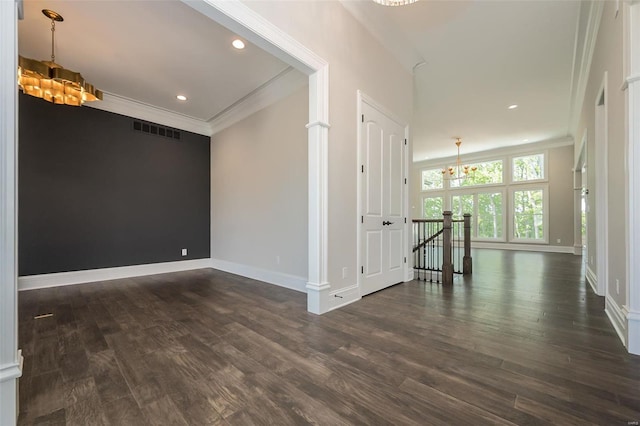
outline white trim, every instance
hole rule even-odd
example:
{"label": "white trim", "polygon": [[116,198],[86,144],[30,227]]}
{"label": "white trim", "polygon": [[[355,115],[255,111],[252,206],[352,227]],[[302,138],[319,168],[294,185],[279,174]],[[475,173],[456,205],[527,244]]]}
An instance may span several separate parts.
{"label": "white trim", "polygon": [[[21,377],[22,373],[22,369],[21,366],[22,360],[14,363],[10,363],[2,365],[0,365],[0,382],[4,382]],[[23,356],[19,355],[20,359]]]}
{"label": "white trim", "polygon": [[199,1],[183,0],[186,4],[215,21],[309,76],[309,85],[308,172],[309,203],[308,208],[308,256],[307,311],[319,314],[329,311],[328,291],[330,287],[328,280],[328,184],[329,102],[329,64],[323,59],[239,0],[218,1],[214,0],[203,0]]}
{"label": "white trim", "polygon": [[348,287],[343,288],[329,293],[330,300],[335,304],[328,310],[334,310],[355,302],[361,299],[360,289],[358,284],[355,284]]}
{"label": "white trim", "polygon": [[574,255],[582,255],[583,250],[583,246],[579,244],[574,244]]}
{"label": "white trim", "polygon": [[[574,145],[574,141],[572,137],[562,137],[564,138],[553,139],[537,142],[505,147],[465,154],[460,157],[462,162],[467,163],[499,159],[503,157],[512,156],[557,148]],[[414,161],[413,166],[428,169],[441,168],[441,164],[450,163],[455,164],[457,156],[453,155],[448,157],[434,158],[427,160]]]}
{"label": "white trim", "polygon": [[630,311],[627,306],[623,306],[623,311],[627,320],[627,348],[629,352],[633,354],[640,355],[640,311]]}
{"label": "white trim", "polygon": [[211,266],[210,258],[205,259],[201,259],[128,266],[77,271],[25,276],[19,278],[19,291],[79,284],[143,276],[207,268]]}
{"label": "white trim", "polygon": [[619,337],[625,347],[627,346],[626,316],[623,311],[612,297],[608,293],[605,298],[605,312],[610,321]]}
{"label": "white trim", "polygon": [[[591,66],[592,60],[596,45],[597,37],[605,2],[601,1],[596,1],[587,3],[582,2],[580,8],[585,7],[589,7],[585,23],[579,19],[577,24],[574,51],[574,60],[572,78],[572,82],[576,81],[575,85],[572,84],[572,102],[570,106],[569,134],[576,135],[585,97]],[[581,51],[578,53],[578,42],[581,38],[584,40]],[[584,36],[580,37],[580,33],[584,30]]]}
{"label": "white trim", "polygon": [[640,121],[637,117],[640,113],[640,80],[633,77],[640,76],[640,2],[624,3],[627,27],[625,48],[623,54],[628,69],[624,70],[629,73],[627,95],[627,116],[625,122],[627,129],[627,161],[626,165],[627,187],[627,202],[625,207],[627,228],[627,235],[626,239],[627,247],[627,291],[626,298],[628,309],[628,348],[629,352],[640,355],[640,261],[640,224],[637,219],[640,208],[640,169],[636,166],[640,158]]}
{"label": "white trim", "polygon": [[17,314],[17,143],[18,122],[17,85],[17,22],[18,6],[15,1],[0,1],[0,215],[0,362],[3,378],[0,382],[0,423],[8,425],[16,425],[17,415],[17,378],[20,374],[17,332],[18,325]]}
{"label": "white trim", "polygon": [[597,296],[597,277],[596,273],[592,270],[590,266],[586,266],[586,272],[585,277],[587,281],[590,285],[595,295],[596,294]]}
{"label": "white trim", "polygon": [[506,250],[526,251],[573,254],[574,250],[573,246],[556,246],[544,244],[535,244],[513,243],[487,242],[472,241],[471,246],[474,248],[480,248]]}
{"label": "white trim", "polygon": [[[596,175],[595,184],[596,230],[596,270],[598,277],[598,289],[597,294],[601,296],[605,295],[608,284],[608,265],[609,261],[608,256],[608,210],[609,206],[608,201],[608,89],[607,84],[609,72],[605,71],[600,88],[597,93],[596,100],[594,106],[594,113],[596,130],[594,135],[595,155],[595,171]],[[602,108],[602,124],[601,135],[603,139],[599,141],[598,126],[598,108]],[[600,107],[599,100],[604,97],[604,104]]]}
{"label": "white trim", "polygon": [[119,114],[187,131],[207,136],[212,134],[211,127],[206,121],[174,112],[121,96],[105,92],[103,101],[86,103],[84,105],[92,108]]}
{"label": "white trim", "polygon": [[299,89],[308,84],[308,77],[291,67],[288,67],[276,76],[227,108],[209,120],[208,123],[212,135],[217,133],[227,128],[260,110],[278,101],[285,98]]}
{"label": "white trim", "polygon": [[292,275],[276,271],[268,270],[248,265],[240,264],[220,259],[210,259],[209,266],[214,269],[234,274],[286,288],[305,293],[306,291],[306,278]]}

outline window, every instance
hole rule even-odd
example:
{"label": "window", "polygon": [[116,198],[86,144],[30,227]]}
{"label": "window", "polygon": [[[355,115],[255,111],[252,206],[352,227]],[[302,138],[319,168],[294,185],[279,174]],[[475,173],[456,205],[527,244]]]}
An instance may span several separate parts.
{"label": "window", "polygon": [[539,188],[515,189],[512,191],[513,235],[513,240],[521,240],[535,242],[547,242],[547,226],[546,222],[547,210],[547,190]]}
{"label": "window", "polygon": [[421,174],[422,188],[423,191],[430,190],[439,189],[443,189],[443,177],[441,169],[431,169],[429,170],[423,170]]}
{"label": "window", "polygon": [[468,213],[474,215],[474,194],[465,194],[463,195],[456,195],[452,196],[451,201],[452,220],[458,220],[463,219],[463,214]]}
{"label": "window", "polygon": [[477,214],[475,215],[477,224],[477,237],[481,239],[503,239],[503,192],[495,192],[493,193],[481,193],[477,194]]}
{"label": "window", "polygon": [[452,188],[494,184],[499,184],[503,183],[503,160],[496,160],[494,161],[489,161],[473,164],[469,164],[469,169],[477,166],[477,171],[470,171],[466,179],[458,180],[451,180],[451,186]]}
{"label": "window", "polygon": [[514,157],[512,160],[512,182],[519,182],[545,179],[545,172],[544,168],[545,156],[543,153],[518,157]]}
{"label": "window", "polygon": [[428,219],[442,219],[443,215],[443,197],[423,197],[423,218]]}

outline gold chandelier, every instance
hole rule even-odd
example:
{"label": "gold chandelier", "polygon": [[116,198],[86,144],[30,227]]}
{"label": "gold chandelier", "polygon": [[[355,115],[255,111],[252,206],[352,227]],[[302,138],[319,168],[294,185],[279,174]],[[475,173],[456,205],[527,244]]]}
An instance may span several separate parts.
{"label": "gold chandelier", "polygon": [[18,77],[18,85],[25,94],[44,99],[52,103],[79,106],[88,101],[103,100],[102,92],[84,80],[81,74],[64,68],[55,62],[54,44],[55,28],[55,22],[63,22],[63,17],[56,12],[48,9],[43,9],[42,13],[51,20],[51,61],[40,61],[19,56]]}
{"label": "gold chandelier", "polygon": [[380,4],[384,6],[400,6],[412,4],[417,2],[419,0],[372,0],[376,3]]}
{"label": "gold chandelier", "polygon": [[443,177],[447,178],[450,180],[462,180],[466,179],[470,172],[474,172],[477,170],[477,166],[462,165],[460,158],[460,146],[462,142],[460,137],[456,137],[457,155],[456,163],[455,167],[451,166],[442,170]]}

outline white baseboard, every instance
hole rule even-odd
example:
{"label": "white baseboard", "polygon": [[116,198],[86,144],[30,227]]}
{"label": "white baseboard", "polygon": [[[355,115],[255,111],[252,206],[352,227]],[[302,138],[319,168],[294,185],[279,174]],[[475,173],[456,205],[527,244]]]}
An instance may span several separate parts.
{"label": "white baseboard", "polygon": [[242,276],[276,285],[301,292],[306,293],[307,278],[292,275],[275,271],[267,270],[251,266],[218,259],[211,259],[208,266],[212,268]]}
{"label": "white baseboard", "polygon": [[613,326],[620,339],[625,347],[627,347],[627,336],[626,317],[623,311],[614,299],[608,294],[607,294],[605,298],[605,312]]}
{"label": "white baseboard", "polygon": [[640,311],[630,311],[627,306],[623,306],[623,311],[627,320],[627,348],[629,352],[636,355],[640,355]]}
{"label": "white baseboard", "polygon": [[591,266],[587,266],[586,270],[586,274],[585,277],[587,281],[591,286],[593,291],[597,296],[598,294],[597,287],[597,276],[595,272],[589,267]]}
{"label": "white baseboard", "polygon": [[358,284],[356,284],[351,286],[333,291],[329,292],[330,304],[329,311],[342,307],[355,302],[361,299],[361,296]]}
{"label": "white baseboard", "polygon": [[476,241],[471,241],[471,248],[484,248],[495,249],[510,250],[531,251],[544,252],[561,253],[574,254],[574,246],[557,246],[542,244],[530,244],[508,243],[500,243]]}
{"label": "white baseboard", "polygon": [[26,276],[18,277],[18,287],[19,291],[86,283],[142,276],[182,271],[198,269],[211,267],[211,262],[209,258],[202,259],[168,262],[130,266],[66,272]]}

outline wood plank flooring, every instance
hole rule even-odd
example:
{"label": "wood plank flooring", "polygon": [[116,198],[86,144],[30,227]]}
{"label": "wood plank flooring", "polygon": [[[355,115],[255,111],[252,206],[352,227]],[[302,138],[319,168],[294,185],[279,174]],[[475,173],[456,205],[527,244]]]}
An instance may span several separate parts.
{"label": "wood plank flooring", "polygon": [[[79,425],[258,425],[317,424],[321,425],[554,424],[624,425],[640,420],[640,357],[627,354],[605,315],[602,298],[596,297],[585,280],[580,257],[561,254],[474,250],[474,276],[457,279],[452,288],[413,280],[365,297],[362,301],[322,316],[306,313],[306,295],[218,271],[203,270],[23,292],[19,296],[19,342],[25,356],[25,371],[20,383],[20,424]],[[50,313],[51,317],[34,320],[35,315]]]}

